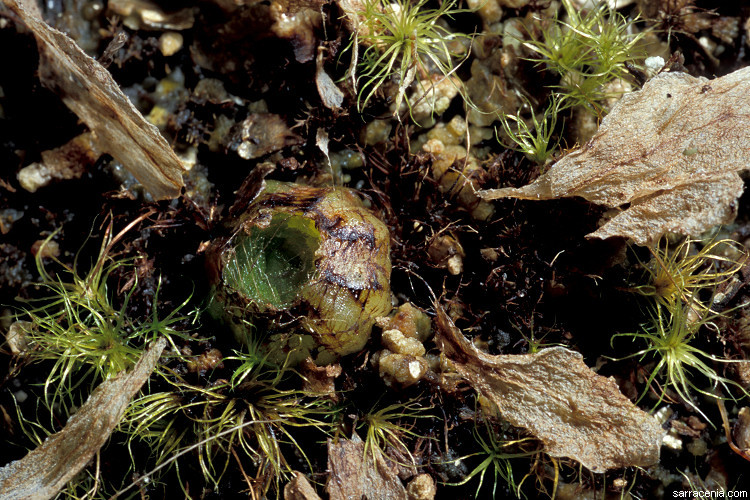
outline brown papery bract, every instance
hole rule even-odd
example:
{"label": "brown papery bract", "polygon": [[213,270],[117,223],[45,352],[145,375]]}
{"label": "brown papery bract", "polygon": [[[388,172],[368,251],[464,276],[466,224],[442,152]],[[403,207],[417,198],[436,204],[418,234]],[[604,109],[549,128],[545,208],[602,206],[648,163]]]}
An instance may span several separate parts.
{"label": "brown papery bract", "polygon": [[0,484],[1,498],[9,500],[13,499],[38,500],[52,498],[74,477],[83,469],[109,438],[110,434],[118,424],[131,400],[151,375],[166,345],[166,339],[159,339],[143,354],[133,370],[101,383],[85,403],[70,419],[62,430],[50,436],[38,447],[23,458],[0,468]]}
{"label": "brown papery bract", "polygon": [[438,330],[437,343],[444,355],[452,361],[458,374],[465,379],[481,394],[497,406],[503,418],[513,425],[527,429],[544,444],[546,453],[554,457],[568,457],[576,460],[593,472],[603,472],[609,469],[631,466],[645,466],[658,463],[659,451],[664,432],[656,419],[638,408],[620,392],[614,380],[598,375],[585,365],[580,354],[563,347],[548,348],[533,354],[519,355],[490,355],[477,350],[455,326],[440,305],[436,305]]}
{"label": "brown papery bract", "polygon": [[579,196],[591,202],[623,210],[589,236],[603,239],[614,236],[631,238],[639,245],[651,245],[667,232],[696,235],[715,225],[732,221],[736,214],[737,200],[744,188],[739,173],[750,166],[750,68],[745,68],[717,79],[696,78],[683,73],[662,73],[646,83],[642,90],[624,96],[602,123],[597,133],[585,146],[568,154],[534,182],[524,187],[485,190],[479,193],[486,201],[507,197],[534,200],[544,200]]}
{"label": "brown papery bract", "polygon": [[63,101],[90,129],[98,149],[111,155],[131,173],[155,199],[169,199],[178,197],[184,184],[182,177],[183,165],[156,127],[147,122],[131,103],[103,66],[87,55],[65,34],[48,26],[40,17],[38,9],[31,1],[2,0],[6,6],[18,15],[35,36],[40,53],[39,73],[42,84],[59,95]]}

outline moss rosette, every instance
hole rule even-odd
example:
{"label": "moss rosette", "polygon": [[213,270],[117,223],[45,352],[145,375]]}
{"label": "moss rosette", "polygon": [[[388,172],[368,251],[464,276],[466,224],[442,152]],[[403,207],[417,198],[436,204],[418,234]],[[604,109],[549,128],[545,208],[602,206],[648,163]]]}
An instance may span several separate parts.
{"label": "moss rosette", "polygon": [[[360,351],[368,340],[376,317],[387,315],[392,308],[390,286],[390,235],[384,223],[365,207],[354,191],[338,187],[320,188],[267,180],[266,188],[250,205],[238,221],[234,235],[224,247],[221,257],[221,276],[224,292],[218,294],[218,300],[225,302],[224,310],[236,316],[239,310],[248,324],[255,323],[253,316],[282,316],[291,314],[300,321],[273,321],[269,323],[272,343],[294,336],[288,330],[300,324],[305,334],[311,334],[319,346],[318,361],[330,359]],[[289,351],[288,342],[282,340],[276,350]]]}

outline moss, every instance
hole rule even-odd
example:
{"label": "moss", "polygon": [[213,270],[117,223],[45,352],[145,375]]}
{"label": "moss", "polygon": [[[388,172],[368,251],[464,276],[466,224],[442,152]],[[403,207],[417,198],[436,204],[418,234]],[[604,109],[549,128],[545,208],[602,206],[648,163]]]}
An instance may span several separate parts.
{"label": "moss", "polygon": [[437,21],[443,18],[450,18],[464,10],[455,8],[456,0],[444,1],[438,9],[426,8],[427,0],[420,0],[415,3],[403,0],[392,3],[381,0],[366,0],[362,11],[356,13],[357,21],[354,37],[349,47],[353,49],[355,58],[357,54],[356,45],[360,43],[366,47],[358,61],[359,76],[355,79],[359,85],[357,103],[360,111],[366,107],[373,96],[380,92],[385,84],[390,81],[398,82],[398,90],[395,97],[394,114],[399,114],[401,102],[405,102],[411,115],[413,104],[406,94],[412,83],[417,82],[425,94],[429,91],[421,81],[428,81],[429,68],[433,66],[440,77],[446,78],[467,101],[462,84],[449,78],[456,70],[454,61],[458,55],[453,50],[453,42],[462,39],[470,40],[472,36],[461,33],[453,33]]}
{"label": "moss", "polygon": [[568,0],[562,0],[568,20],[562,21],[556,18],[550,22],[537,19],[537,25],[542,35],[526,41],[522,44],[538,56],[528,59],[543,65],[560,77],[560,83],[554,88],[561,98],[562,108],[580,106],[598,117],[607,113],[603,101],[613,96],[606,85],[615,80],[625,78],[628,74],[627,66],[634,63],[644,55],[639,45],[646,32],[633,29],[637,19],[629,19],[609,7],[606,2],[587,12],[582,11]]}

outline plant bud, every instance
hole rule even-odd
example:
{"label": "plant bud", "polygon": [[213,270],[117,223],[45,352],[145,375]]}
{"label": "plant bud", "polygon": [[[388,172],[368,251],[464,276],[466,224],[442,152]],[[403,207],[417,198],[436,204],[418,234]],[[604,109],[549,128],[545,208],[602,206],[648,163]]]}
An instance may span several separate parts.
{"label": "plant bud", "polygon": [[[267,180],[266,187],[239,218],[233,236],[214,249],[218,301],[235,325],[257,324],[257,318],[265,318],[272,342],[286,339],[287,344],[280,350],[289,351],[289,331],[300,325],[319,345],[318,361],[325,361],[361,350],[367,342],[376,317],[387,315],[391,308],[390,277],[391,269],[389,232],[384,223],[368,210],[351,190],[340,188],[318,188]],[[302,351],[306,342],[294,341]],[[248,332],[238,331],[246,342]],[[288,322],[290,314],[296,321]]]}

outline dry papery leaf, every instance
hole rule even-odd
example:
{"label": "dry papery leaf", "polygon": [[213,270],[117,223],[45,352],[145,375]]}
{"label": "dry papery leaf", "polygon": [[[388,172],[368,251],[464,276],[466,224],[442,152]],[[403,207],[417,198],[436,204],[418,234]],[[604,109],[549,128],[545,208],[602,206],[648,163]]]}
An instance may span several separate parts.
{"label": "dry papery leaf", "polygon": [[317,493],[304,474],[295,470],[293,473],[293,478],[284,486],[284,500],[321,500],[321,497]]}
{"label": "dry papery leaf", "polygon": [[0,468],[0,497],[5,500],[39,500],[52,498],[75,476],[82,470],[108,439],[113,429],[117,426],[133,396],[137,393],[153,371],[166,344],[166,339],[159,339],[142,356],[131,372],[103,382],[96,388],[86,402],[69,420],[62,430],[50,436],[38,447],[23,458]]}
{"label": "dry papery leaf", "polygon": [[546,452],[551,456],[573,458],[595,473],[627,466],[645,466],[657,463],[664,432],[656,419],[638,408],[620,392],[614,380],[596,374],[584,364],[580,354],[562,347],[544,349],[534,354],[518,355],[490,355],[477,350],[455,326],[440,305],[436,305],[439,334],[435,340],[445,356],[453,362],[458,374],[464,378],[481,394],[497,406],[503,418],[513,425],[527,429],[544,444]]}
{"label": "dry papery leaf", "polygon": [[351,440],[344,439],[328,440],[328,463],[329,477],[326,485],[330,500],[374,499],[407,500],[407,493],[398,476],[396,467],[388,465],[378,447],[373,447],[372,452],[365,453],[364,444],[355,432]]}
{"label": "dry papery leaf", "polygon": [[108,72],[96,61],[87,55],[65,34],[48,26],[41,18],[35,4],[29,1],[3,0],[4,4],[19,16],[36,38],[40,54],[39,73],[42,84],[59,95],[63,101],[90,129],[98,149],[111,155],[135,176],[148,192],[156,199],[168,199],[178,197],[184,184],[182,177],[183,165],[156,127],[147,122],[126,97]]}
{"label": "dry papery leaf", "polygon": [[486,201],[506,197],[535,200],[543,200],[580,196],[591,202],[624,209],[588,237],[606,238],[617,236],[630,237],[639,245],[653,244],[666,232],[697,235],[715,225],[730,222],[736,214],[736,201],[744,189],[739,172],[750,168],[750,67],[710,81],[681,73],[663,73],[648,81],[641,90],[624,96],[604,120],[595,136],[583,147],[567,155],[531,184],[520,188],[491,189],[479,193]]}
{"label": "dry papery leaf", "polygon": [[309,356],[300,365],[300,370],[303,376],[303,391],[314,394],[320,397],[330,398],[332,401],[339,402],[340,396],[335,387],[335,379],[341,375],[343,370],[339,363],[322,366],[317,366]]}

